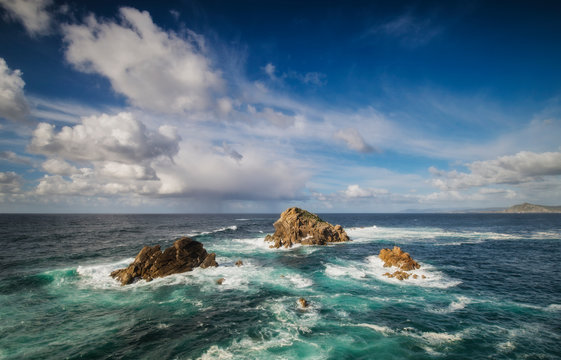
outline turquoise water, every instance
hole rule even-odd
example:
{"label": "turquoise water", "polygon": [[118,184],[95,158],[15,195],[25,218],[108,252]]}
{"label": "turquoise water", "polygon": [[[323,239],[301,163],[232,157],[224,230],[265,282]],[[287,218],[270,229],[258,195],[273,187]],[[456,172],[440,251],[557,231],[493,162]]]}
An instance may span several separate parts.
{"label": "turquoise water", "polygon": [[[270,249],[263,240],[278,215],[0,215],[0,245],[0,359],[122,358],[127,359],[252,359],[274,358],[343,359],[548,359],[561,358],[561,278],[558,265],[561,254],[561,216],[513,214],[458,215],[406,215],[326,214],[321,217],[345,227],[353,242],[323,247],[297,247],[290,249]],[[143,245],[161,244],[164,248],[186,234],[204,243],[206,249],[217,253],[218,268],[203,269],[122,287],[108,275],[111,271],[129,264]],[[381,276],[386,270],[376,256],[382,247],[400,246],[423,265],[417,272],[427,279],[401,281]],[[311,303],[307,310],[300,309],[296,301],[303,296]],[[239,258],[245,263],[240,268],[233,265]],[[217,286],[216,280],[223,277],[225,282]]]}

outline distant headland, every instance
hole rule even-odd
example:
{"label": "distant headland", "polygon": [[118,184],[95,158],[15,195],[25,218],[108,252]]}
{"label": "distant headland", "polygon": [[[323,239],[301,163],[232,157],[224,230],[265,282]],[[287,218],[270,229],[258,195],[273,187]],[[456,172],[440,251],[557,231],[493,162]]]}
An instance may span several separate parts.
{"label": "distant headland", "polygon": [[508,213],[561,213],[561,206],[551,206],[539,205],[528,203],[525,203],[516,205],[499,212]]}

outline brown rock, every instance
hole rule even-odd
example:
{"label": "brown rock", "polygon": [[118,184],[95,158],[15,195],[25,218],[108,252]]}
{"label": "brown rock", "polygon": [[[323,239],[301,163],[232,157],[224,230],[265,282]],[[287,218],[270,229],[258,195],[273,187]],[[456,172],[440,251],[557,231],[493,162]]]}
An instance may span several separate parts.
{"label": "brown rock", "polygon": [[415,273],[413,276],[413,279],[417,279],[418,277],[417,273],[416,275]]}
{"label": "brown rock", "polygon": [[275,231],[274,235],[267,235],[264,241],[273,242],[272,248],[278,248],[282,246],[288,248],[298,243],[304,245],[325,245],[328,243],[337,242],[350,241],[349,237],[340,225],[335,226],[322,220],[318,216],[300,208],[293,207],[288,209],[283,212],[278,220],[274,223]]}
{"label": "brown rock", "polygon": [[215,253],[208,254],[201,243],[186,237],[177,240],[173,245],[162,252],[159,245],[151,246],[145,246],[138,254],[133,262],[127,268],[115,270],[111,274],[112,277],[120,281],[123,286],[129,284],[139,279],[150,281],[154,278],[162,277],[173,274],[191,271],[196,267],[206,268],[212,266],[218,266],[215,260]]}
{"label": "brown rock", "polygon": [[243,265],[243,261],[240,259],[236,261],[235,265],[239,267]]}
{"label": "brown rock", "polygon": [[216,282],[218,285],[222,285],[222,284],[225,280],[225,278],[221,278],[216,281]]}
{"label": "brown rock", "polygon": [[379,256],[384,262],[384,267],[389,267],[393,266],[397,267],[402,270],[407,271],[421,268],[417,262],[412,259],[409,253],[403,252],[400,247],[394,246],[393,250],[388,249],[384,249],[380,250]]}
{"label": "brown rock", "polygon": [[307,308],[309,304],[302,296],[298,301],[301,307],[303,308]]}
{"label": "brown rock", "polygon": [[407,272],[399,270],[392,273],[387,272],[382,276],[386,276],[389,278],[394,278],[394,277],[399,280],[409,279],[407,278],[409,278],[411,274]]}

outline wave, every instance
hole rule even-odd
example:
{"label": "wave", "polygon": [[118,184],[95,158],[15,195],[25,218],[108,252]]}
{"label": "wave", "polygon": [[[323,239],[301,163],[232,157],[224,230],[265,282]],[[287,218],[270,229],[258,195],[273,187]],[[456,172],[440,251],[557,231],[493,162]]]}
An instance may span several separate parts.
{"label": "wave", "polygon": [[[324,265],[325,269],[324,271],[325,275],[331,278],[351,278],[359,280],[366,279],[369,277],[373,277],[380,281],[388,283],[403,285],[410,285],[433,288],[447,288],[457,286],[461,281],[450,278],[440,271],[435,268],[432,265],[420,263],[422,268],[410,271],[411,275],[418,275],[416,280],[412,276],[406,280],[399,280],[395,278],[389,278],[383,275],[393,269],[385,267],[383,261],[377,255],[373,255],[366,258],[366,262],[357,262],[347,261],[345,265],[341,265],[330,263]],[[423,280],[423,274],[425,277]]]}
{"label": "wave", "polygon": [[439,345],[443,343],[453,342],[462,340],[464,336],[464,331],[452,334],[444,332],[443,333],[427,331],[429,332],[419,331],[413,328],[391,329],[390,327],[373,324],[363,323],[357,324],[350,324],[347,326],[352,326],[363,327],[371,329],[386,336],[395,335],[411,337],[416,338],[431,345]]}
{"label": "wave", "polygon": [[455,301],[453,301],[447,306],[449,307],[441,308],[430,307],[426,310],[433,313],[442,314],[446,314],[454,312],[460,310],[464,309],[467,305],[473,302],[474,301],[470,298],[465,296],[457,296]]}
{"label": "wave", "polygon": [[298,304],[298,297],[292,297],[284,296],[273,301],[259,305],[256,309],[267,314],[264,318],[271,317],[275,320],[270,322],[268,326],[258,331],[258,336],[244,336],[240,340],[234,339],[231,344],[223,347],[214,344],[198,359],[244,359],[271,358],[271,349],[275,349],[275,353],[279,354],[279,350],[289,352],[290,356],[285,353],[278,358],[298,358],[298,351],[292,347],[297,343],[301,346],[310,347],[309,353],[313,353],[318,358],[326,358],[326,354],[322,354],[323,349],[317,345],[301,338],[302,334],[310,334],[320,318],[318,302],[311,299],[309,306],[305,311],[301,310]]}
{"label": "wave", "polygon": [[234,225],[231,226],[223,227],[215,230],[209,231],[196,232],[188,236],[194,236],[207,235],[221,232],[232,231],[236,231],[238,228],[238,226]]}
{"label": "wave", "polygon": [[493,232],[491,231],[457,231],[431,227],[404,228],[394,227],[379,227],[375,225],[364,227],[355,227],[347,228],[346,231],[352,241],[360,242],[393,241],[398,243],[430,242],[436,245],[451,246],[457,246],[467,244],[475,244],[487,241],[500,240],[513,240],[522,238],[536,240],[542,240],[561,239],[561,232],[557,231],[539,231],[517,234]]}

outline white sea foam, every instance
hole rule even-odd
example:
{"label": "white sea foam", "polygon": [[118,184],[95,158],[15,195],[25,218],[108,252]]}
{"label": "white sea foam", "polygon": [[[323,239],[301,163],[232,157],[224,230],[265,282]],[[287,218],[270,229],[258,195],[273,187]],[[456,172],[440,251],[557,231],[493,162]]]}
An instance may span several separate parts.
{"label": "white sea foam", "polygon": [[332,264],[325,264],[325,274],[330,277],[335,278],[345,277],[346,278],[351,277],[349,278],[360,279],[364,278],[367,276],[365,272],[352,265],[348,266],[344,266]]}
{"label": "white sea foam", "polygon": [[447,306],[449,307],[441,308],[429,307],[428,311],[434,313],[451,313],[455,311],[463,309],[469,304],[473,301],[469,298],[464,296],[458,296],[455,301],[453,301]]}
{"label": "white sea foam", "polygon": [[546,311],[557,312],[561,311],[561,304],[549,304],[545,309]]}
{"label": "white sea foam", "polygon": [[410,228],[388,227],[375,226],[346,228],[346,232],[353,241],[360,242],[393,241],[397,243],[428,242],[443,246],[457,246],[467,244],[477,244],[487,241],[506,240],[510,240],[522,238],[537,239],[561,239],[561,232],[557,231],[537,231],[532,233],[522,234],[516,234],[481,231],[455,231],[432,227],[416,227]]}
{"label": "white sea foam", "polygon": [[86,286],[96,288],[117,288],[121,286],[117,281],[110,277],[111,272],[117,269],[127,267],[135,258],[127,258],[117,262],[101,264],[80,266],[76,270],[80,277],[80,284]]}
{"label": "white sea foam", "polygon": [[357,324],[351,324],[351,326],[355,326],[369,328],[386,336],[395,335],[406,336],[416,338],[431,345],[436,345],[444,343],[458,341],[463,338],[463,332],[452,334],[444,332],[441,333],[437,332],[428,332],[418,331],[413,328],[393,329],[389,327],[374,324],[362,323]]}
{"label": "white sea foam", "polygon": [[384,267],[384,263],[378,256],[374,255],[367,257],[366,273],[375,277],[379,280],[390,283],[402,285],[411,285],[436,288],[447,288],[456,286],[461,283],[461,281],[450,278],[443,273],[437,270],[430,264],[419,263],[422,268],[410,271],[411,275],[418,275],[416,280],[412,276],[405,280],[399,280],[396,278],[389,278],[383,275],[387,272],[391,272],[396,270],[396,268],[392,268]]}
{"label": "white sea foam", "polygon": [[241,218],[237,219],[234,220],[238,221],[250,221],[251,219],[244,218]]}
{"label": "white sea foam", "polygon": [[229,231],[227,230],[234,231],[235,231],[239,228],[235,225],[230,226],[224,227],[215,230],[209,231],[205,231],[197,233],[196,234],[190,236],[202,235],[206,235],[220,232]]}

